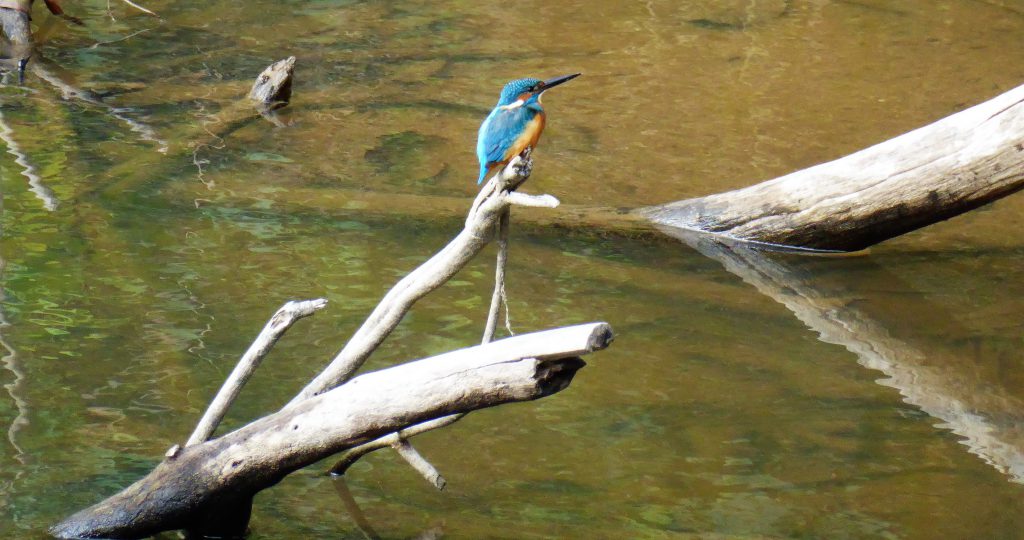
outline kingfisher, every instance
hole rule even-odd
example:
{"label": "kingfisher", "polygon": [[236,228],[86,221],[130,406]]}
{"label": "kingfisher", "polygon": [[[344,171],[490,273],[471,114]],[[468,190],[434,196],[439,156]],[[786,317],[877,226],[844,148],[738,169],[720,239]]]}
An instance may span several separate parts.
{"label": "kingfisher", "polygon": [[505,165],[527,148],[534,149],[545,126],[546,117],[541,102],[541,96],[547,90],[577,77],[581,73],[577,73],[544,80],[526,78],[509,81],[502,90],[497,104],[480,126],[476,151],[480,166],[479,185],[490,171]]}

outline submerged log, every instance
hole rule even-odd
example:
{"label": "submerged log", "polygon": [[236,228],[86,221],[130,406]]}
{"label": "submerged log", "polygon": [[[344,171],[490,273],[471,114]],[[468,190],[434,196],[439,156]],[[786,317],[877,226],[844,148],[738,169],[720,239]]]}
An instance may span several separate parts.
{"label": "submerged log", "polygon": [[825,163],[747,188],[644,209],[640,212],[655,223],[725,236],[732,239],[806,249],[836,251],[854,251],[966,212],[1024,188],[1024,85],[988,101],[911,132],[834,161]]}
{"label": "submerged log", "polygon": [[[247,510],[240,520],[230,513],[246,507],[254,494],[279,482],[285,475],[330,455],[412,425],[432,419],[511,402],[531,400],[551,395],[567,387],[576,371],[585,365],[578,355],[605,348],[613,337],[606,323],[593,323],[514,337],[486,345],[467,348],[357,377],[342,387],[302,401],[215,440],[174,451],[147,476],[107,500],[74,515],[49,531],[59,538],[139,538],[169,529],[211,530],[210,526],[225,521],[246,524]],[[224,500],[230,503],[224,511]]]}

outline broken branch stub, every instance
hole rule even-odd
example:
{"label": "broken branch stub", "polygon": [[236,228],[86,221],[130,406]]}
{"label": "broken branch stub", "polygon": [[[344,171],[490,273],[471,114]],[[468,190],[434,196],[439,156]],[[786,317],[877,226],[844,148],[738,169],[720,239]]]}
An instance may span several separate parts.
{"label": "broken branch stub", "polygon": [[292,90],[292,83],[296,59],[295,55],[275,62],[266,68],[256,79],[249,93],[249,98],[257,103],[273,109],[286,105],[290,101]]}
{"label": "broken branch stub", "polygon": [[747,188],[643,209],[639,212],[655,223],[724,236],[732,239],[814,250],[853,251],[969,211],[1024,188],[1024,85],[995,98],[898,137],[847,156]]}

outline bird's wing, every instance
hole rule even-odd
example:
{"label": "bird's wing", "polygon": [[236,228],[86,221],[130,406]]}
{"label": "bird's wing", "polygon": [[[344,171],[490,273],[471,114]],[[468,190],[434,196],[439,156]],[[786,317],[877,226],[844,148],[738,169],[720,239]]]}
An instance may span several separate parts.
{"label": "bird's wing", "polygon": [[516,141],[520,136],[532,117],[531,113],[523,107],[508,110],[496,109],[481,128],[479,138],[477,151],[481,164],[499,163],[506,160],[506,152]]}

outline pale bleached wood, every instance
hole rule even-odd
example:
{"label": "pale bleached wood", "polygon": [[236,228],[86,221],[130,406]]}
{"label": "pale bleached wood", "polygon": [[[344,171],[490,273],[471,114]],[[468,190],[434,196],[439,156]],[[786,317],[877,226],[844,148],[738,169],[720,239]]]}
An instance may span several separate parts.
{"label": "pale bleached wood", "polygon": [[837,160],[739,190],[643,209],[641,213],[656,223],[705,232],[739,240],[818,250],[852,251],[949,218],[1015,192],[1024,187],[1024,85],[934,123]]}
{"label": "pale bleached wood", "polygon": [[243,387],[275,344],[296,321],[313,314],[327,305],[327,299],[319,299],[287,302],[272,316],[260,333],[243,355],[232,372],[225,381],[200,420],[185,445],[190,446],[204,442],[209,439],[238,395]]}
{"label": "pale bleached wood", "polygon": [[437,469],[425,458],[405,439],[400,438],[390,446],[416,471],[438,490],[441,491],[446,487],[447,482]]}
{"label": "pale bleached wood", "polygon": [[450,425],[461,419],[465,415],[455,414],[420,423],[360,445],[341,453],[341,457],[331,469],[330,474],[338,476],[344,475],[348,468],[365,455],[374,451],[391,446],[402,440],[406,440],[422,433]]}
{"label": "pale bleached wood", "polygon": [[505,271],[508,255],[508,245],[510,221],[510,209],[506,209],[500,217],[497,227],[498,252],[496,257],[495,282],[481,343],[485,344],[492,341],[496,330],[501,307],[505,301]]}
{"label": "pale bleached wood", "polygon": [[[349,451],[332,467],[332,474],[341,475],[357,460],[365,454],[388,445],[393,448],[422,476],[439,490],[443,490],[447,483],[439,471],[408,442],[408,438],[426,431],[450,425],[460,420],[466,414],[456,414],[433,420],[387,436]],[[495,283],[481,344],[486,344],[493,341],[501,306],[506,304],[506,322],[507,326],[507,302],[505,298],[504,279],[507,260],[511,208],[506,208],[501,214],[497,226],[498,253],[496,258]]]}
{"label": "pale bleached wood", "polygon": [[448,245],[398,282],[385,296],[368,318],[326,368],[289,403],[294,404],[334,387],[350,378],[399,323],[415,302],[447,281],[466,265],[489,242],[501,215],[514,201],[508,196],[529,177],[533,164],[527,154],[525,158],[518,156],[484,185],[469,211],[464,228]]}
{"label": "pale bleached wood", "polygon": [[217,439],[183,449],[161,462],[151,473],[114,496],[63,521],[49,531],[58,538],[106,537],[142,537],[165,530],[202,528],[204,521],[226,519],[217,510],[220,506],[248,508],[255,493],[280,481],[286,474],[338,452],[427,420],[511,402],[531,400],[550,395],[567,387],[576,371],[585,364],[578,356],[606,347],[612,340],[611,328],[605,323],[593,323],[524,335],[457,351],[362,375],[335,389],[292,405]]}

